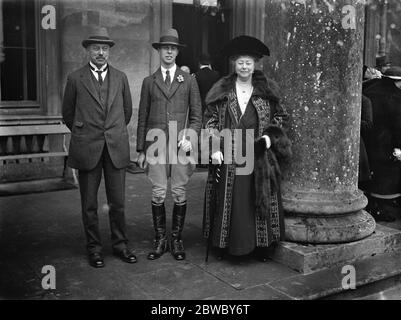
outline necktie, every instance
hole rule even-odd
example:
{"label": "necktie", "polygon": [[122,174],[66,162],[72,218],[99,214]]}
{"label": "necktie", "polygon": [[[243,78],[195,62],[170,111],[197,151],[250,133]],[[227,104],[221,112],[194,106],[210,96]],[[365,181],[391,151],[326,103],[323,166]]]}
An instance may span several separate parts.
{"label": "necktie", "polygon": [[101,70],[97,70],[93,67],[91,66],[93,65],[89,65],[91,70],[97,73],[98,75],[98,81],[100,86],[102,86],[103,82],[103,77],[102,79],[101,73],[105,72],[107,69],[108,71],[108,65],[106,65],[106,66],[103,70],[103,71]]}
{"label": "necktie", "polygon": [[103,80],[102,76],[101,75],[103,71],[97,70],[96,72],[98,75],[98,81],[100,86],[102,86]]}
{"label": "necktie", "polygon": [[169,70],[166,70],[166,74],[165,83],[166,84],[168,88],[170,88],[171,82],[170,74]]}

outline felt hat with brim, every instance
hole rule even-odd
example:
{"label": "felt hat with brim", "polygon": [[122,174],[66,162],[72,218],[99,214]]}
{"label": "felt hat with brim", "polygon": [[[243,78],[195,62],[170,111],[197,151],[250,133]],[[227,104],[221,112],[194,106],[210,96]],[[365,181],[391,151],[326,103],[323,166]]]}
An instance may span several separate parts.
{"label": "felt hat with brim", "polygon": [[242,35],[233,39],[224,46],[222,50],[222,55],[229,57],[240,55],[249,55],[254,56],[258,58],[262,58],[265,55],[269,56],[270,54],[269,48],[261,41],[256,38],[244,35]]}
{"label": "felt hat with brim", "polygon": [[376,68],[381,68],[381,67],[390,65],[391,63],[388,58],[387,56],[381,56],[376,58]]}
{"label": "felt hat with brim", "polygon": [[382,77],[385,77],[394,80],[401,80],[401,67],[395,66],[388,68],[383,74]]}
{"label": "felt hat with brim", "polygon": [[160,38],[159,42],[152,43],[153,48],[158,49],[162,46],[165,45],[173,45],[179,47],[186,47],[186,45],[184,44],[180,44],[179,42],[179,38],[177,30],[173,29],[170,29],[166,31],[160,36]]}
{"label": "felt hat with brim", "polygon": [[83,47],[87,48],[86,47],[91,44],[106,44],[110,46],[110,47],[114,46],[115,42],[109,38],[109,36],[106,28],[102,27],[91,27],[88,33],[88,35],[87,39],[83,40],[82,43]]}

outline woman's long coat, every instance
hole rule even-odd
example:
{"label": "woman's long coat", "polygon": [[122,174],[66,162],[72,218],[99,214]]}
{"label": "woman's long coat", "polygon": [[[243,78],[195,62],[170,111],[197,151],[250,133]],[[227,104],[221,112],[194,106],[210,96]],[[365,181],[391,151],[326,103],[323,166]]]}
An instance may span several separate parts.
{"label": "woman's long coat", "polygon": [[[261,71],[254,71],[252,82],[254,89],[250,101],[256,110],[257,116],[257,128],[254,133],[255,139],[255,159],[254,163],[255,187],[254,199],[256,206],[255,214],[256,242],[256,247],[267,247],[273,242],[281,240],[284,235],[284,226],[280,190],[280,172],[279,163],[291,156],[291,145],[283,129],[288,118],[279,103],[278,85],[271,80],[267,79]],[[224,248],[228,247],[230,236],[230,221],[232,210],[234,182],[236,178],[236,164],[223,164],[219,171],[220,177],[216,176],[217,165],[210,165],[205,194],[203,229],[204,236],[208,239],[211,232],[213,240],[213,246]],[[219,133],[224,129],[234,130],[240,119],[238,104],[235,91],[236,76],[233,74],[218,81],[209,92],[206,99],[207,107],[204,117],[205,127],[214,141],[219,145],[224,154],[224,147]],[[266,150],[264,140],[259,138],[264,134],[268,134],[272,142],[271,148]],[[227,153],[223,156],[227,159]]]}

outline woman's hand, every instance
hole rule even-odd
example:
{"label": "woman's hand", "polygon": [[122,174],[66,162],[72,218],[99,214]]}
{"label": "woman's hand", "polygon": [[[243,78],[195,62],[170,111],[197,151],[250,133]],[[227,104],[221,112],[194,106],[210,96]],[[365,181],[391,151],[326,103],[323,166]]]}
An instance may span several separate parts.
{"label": "woman's hand", "polygon": [[393,153],[394,157],[399,161],[401,161],[401,149],[397,148],[394,148]]}
{"label": "woman's hand", "polygon": [[214,152],[211,156],[212,162],[213,164],[213,160],[217,162],[220,166],[221,165],[224,159],[223,155],[221,151],[218,151]]}

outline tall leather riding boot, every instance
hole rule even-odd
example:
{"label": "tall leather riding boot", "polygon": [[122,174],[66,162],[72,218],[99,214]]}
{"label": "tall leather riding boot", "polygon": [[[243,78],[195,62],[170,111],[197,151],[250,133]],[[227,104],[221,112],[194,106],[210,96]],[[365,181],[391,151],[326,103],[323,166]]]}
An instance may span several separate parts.
{"label": "tall leather riding boot", "polygon": [[181,203],[174,203],[172,222],[172,233],[171,238],[170,249],[172,254],[176,260],[185,260],[185,253],[182,238],[181,240],[181,235],[184,225],[186,210],[186,201]]}
{"label": "tall leather riding boot", "polygon": [[160,204],[156,204],[152,202],[152,213],[154,226],[155,230],[154,249],[153,251],[149,253],[147,258],[150,260],[154,260],[159,258],[167,251],[168,243],[166,233],[166,216],[164,203]]}

